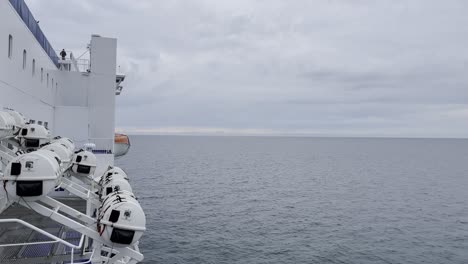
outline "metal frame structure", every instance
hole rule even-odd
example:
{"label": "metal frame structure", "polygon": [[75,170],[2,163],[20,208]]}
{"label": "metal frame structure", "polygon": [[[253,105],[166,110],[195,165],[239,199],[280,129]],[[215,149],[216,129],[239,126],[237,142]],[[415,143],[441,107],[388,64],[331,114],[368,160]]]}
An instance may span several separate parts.
{"label": "metal frame structure", "polygon": [[93,253],[90,254],[88,261],[84,262],[74,262],[74,249],[81,249],[83,245],[84,241],[84,235],[81,236],[79,244],[77,245],[72,244],[45,231],[37,227],[22,220],[18,219],[0,219],[0,224],[9,223],[17,223],[21,225],[31,229],[47,237],[52,239],[52,241],[29,242],[19,243],[14,243],[0,244],[0,247],[4,247],[23,246],[32,245],[47,244],[58,243],[62,244],[71,248],[70,263],[78,264],[82,264],[91,263]]}
{"label": "metal frame structure", "polygon": [[[132,246],[121,248],[113,248],[112,245],[107,245],[105,240],[101,236],[96,227],[98,223],[97,219],[92,217],[93,212],[101,203],[97,194],[98,183],[92,178],[80,178],[73,176],[70,170],[72,166],[69,164],[63,168],[59,183],[56,188],[63,188],[76,197],[86,201],[86,213],[83,213],[47,195],[36,201],[27,201],[21,198],[17,203],[28,209],[29,209],[62,225],[73,229],[81,234],[79,245],[74,245],[35,226],[19,219],[0,219],[0,224],[15,222],[34,230],[52,239],[52,241],[29,242],[0,244],[1,247],[21,246],[60,243],[71,248],[71,263],[77,263],[73,261],[75,249],[83,248],[89,244],[89,239],[93,240],[93,251],[83,254],[85,258],[89,257],[88,261],[78,263],[83,263],[100,262],[124,264],[133,264],[142,261],[144,257],[140,252],[138,246],[138,242]],[[2,140],[0,138],[0,160],[3,164],[7,164],[15,158],[15,152],[1,144]],[[14,203],[10,201],[5,204],[4,208],[0,208],[0,213]],[[3,173],[0,169],[0,178],[4,177]]]}

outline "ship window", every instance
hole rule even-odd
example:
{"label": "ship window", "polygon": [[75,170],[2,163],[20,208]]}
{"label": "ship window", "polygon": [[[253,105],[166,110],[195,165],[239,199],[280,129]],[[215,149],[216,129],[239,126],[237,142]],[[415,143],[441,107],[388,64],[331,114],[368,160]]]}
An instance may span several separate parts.
{"label": "ship window", "polygon": [[35,76],[35,68],[36,64],[35,66],[36,62],[34,58],[32,61],[32,75]]}
{"label": "ship window", "polygon": [[26,69],[27,61],[27,51],[25,50],[23,50],[23,69]]}
{"label": "ship window", "polygon": [[48,122],[44,122],[44,126],[47,130],[48,128]]}
{"label": "ship window", "polygon": [[31,124],[35,124],[35,120],[30,120],[29,123]]}
{"label": "ship window", "polygon": [[42,121],[38,121],[38,125],[42,125],[44,123]]}
{"label": "ship window", "polygon": [[12,58],[13,50],[13,39],[12,35],[9,35],[8,44],[8,57],[11,58]]}
{"label": "ship window", "polygon": [[49,73],[47,73],[47,88],[49,85]]}
{"label": "ship window", "polygon": [[41,82],[43,82],[44,76],[44,71],[42,67],[41,69]]}
{"label": "ship window", "polygon": [[52,78],[51,88],[55,87],[54,86],[54,78]]}

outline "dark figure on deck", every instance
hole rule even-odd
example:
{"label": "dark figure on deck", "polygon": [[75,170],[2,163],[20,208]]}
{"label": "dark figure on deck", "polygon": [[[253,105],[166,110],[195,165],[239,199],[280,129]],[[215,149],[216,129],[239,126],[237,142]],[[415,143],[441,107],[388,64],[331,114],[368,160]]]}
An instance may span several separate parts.
{"label": "dark figure on deck", "polygon": [[65,59],[67,55],[66,51],[63,49],[60,53],[60,54],[62,58],[62,60],[66,60]]}

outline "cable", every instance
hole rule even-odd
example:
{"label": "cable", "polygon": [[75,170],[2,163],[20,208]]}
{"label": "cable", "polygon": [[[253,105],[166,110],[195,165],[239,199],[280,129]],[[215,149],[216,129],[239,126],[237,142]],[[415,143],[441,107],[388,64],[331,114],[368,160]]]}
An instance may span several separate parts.
{"label": "cable", "polygon": [[85,52],[75,59],[78,60],[79,59],[87,53],[89,52],[89,50],[88,48]]}
{"label": "cable", "polygon": [[31,206],[30,208],[30,206],[24,198],[25,197],[20,196],[20,197],[30,210],[34,211],[34,208],[33,210]]}
{"label": "cable", "polygon": [[7,203],[9,203],[9,197],[8,192],[6,188],[6,183],[7,185],[8,180],[4,180],[3,182],[3,186],[6,194],[7,199]]}

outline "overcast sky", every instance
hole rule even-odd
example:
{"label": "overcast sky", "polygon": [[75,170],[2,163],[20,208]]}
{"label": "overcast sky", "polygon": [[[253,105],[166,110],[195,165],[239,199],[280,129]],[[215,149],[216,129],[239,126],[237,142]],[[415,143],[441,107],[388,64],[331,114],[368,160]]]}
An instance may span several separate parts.
{"label": "overcast sky", "polygon": [[126,0],[26,0],[55,49],[65,48],[80,53],[86,46],[92,33],[118,38],[118,64],[127,77],[123,94],[117,98],[117,127],[126,132],[168,133],[282,134],[328,136],[461,137],[468,137],[468,1],[328,0],[319,1],[305,0],[140,0],[136,1]]}

